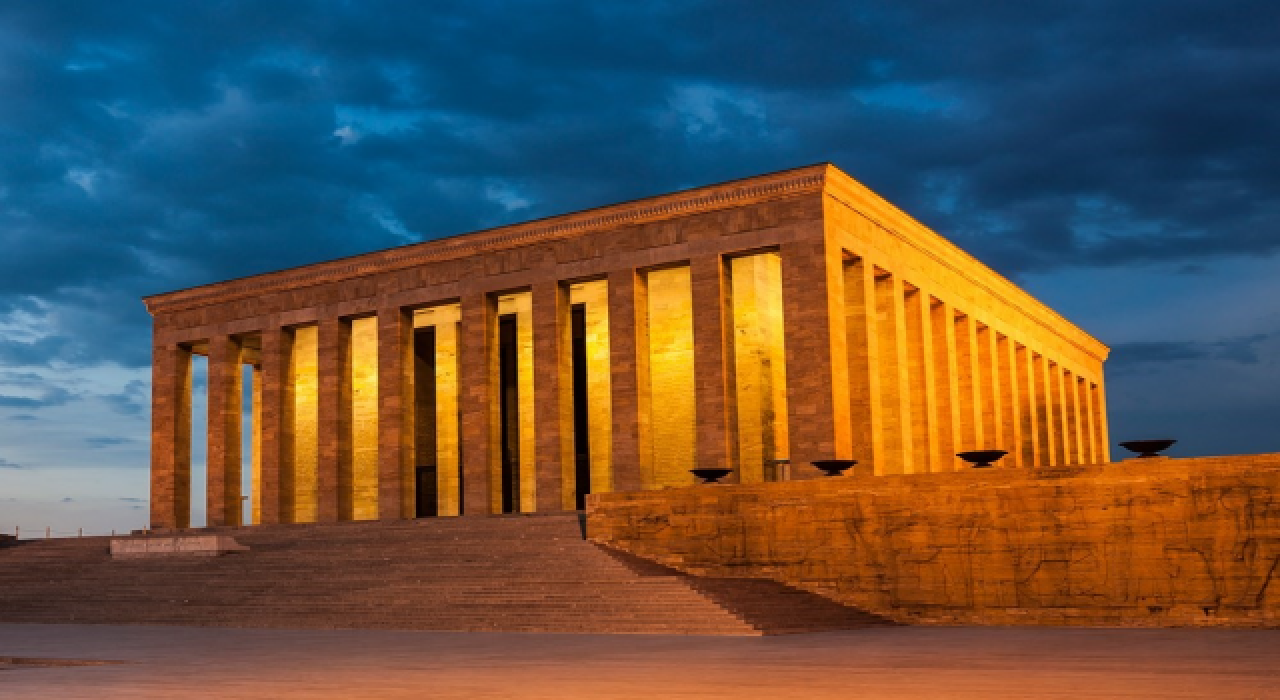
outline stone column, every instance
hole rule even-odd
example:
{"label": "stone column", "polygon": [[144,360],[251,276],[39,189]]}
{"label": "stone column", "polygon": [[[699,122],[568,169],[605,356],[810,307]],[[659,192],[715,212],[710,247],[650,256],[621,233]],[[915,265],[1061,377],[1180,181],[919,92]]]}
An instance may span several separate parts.
{"label": "stone column", "polygon": [[1065,397],[1066,420],[1068,432],[1068,451],[1071,456],[1071,463],[1078,464],[1087,464],[1088,462],[1084,454],[1081,418],[1081,407],[1079,402],[1078,383],[1077,378],[1074,373],[1064,370],[1063,375],[1063,385]]}
{"label": "stone column", "polygon": [[259,420],[255,424],[259,458],[259,514],[262,524],[276,524],[290,521],[284,514],[282,467],[286,461],[286,444],[292,443],[291,426],[286,423],[287,412],[284,407],[291,349],[290,337],[286,329],[270,328],[262,332],[261,367],[258,376],[261,380]]}
{"label": "stone column", "polygon": [[1034,366],[1031,351],[1021,344],[1015,344],[1015,361],[1018,389],[1018,401],[1020,408],[1020,416],[1019,421],[1022,438],[1021,444],[1022,460],[1023,466],[1037,466],[1041,464],[1041,454],[1039,436],[1037,428],[1038,421]]}
{"label": "stone column", "polygon": [[1002,391],[1000,386],[998,368],[998,356],[996,348],[996,332],[987,325],[977,324],[977,350],[980,390],[980,401],[979,412],[982,418],[983,432],[983,442],[980,449],[1005,449],[1002,421]]}
{"label": "stone column", "polygon": [[903,290],[900,278],[887,272],[877,272],[875,281],[878,337],[880,345],[880,364],[885,455],[879,462],[876,472],[880,474],[895,474],[910,473],[916,469],[911,430],[911,404],[909,391],[905,310],[903,306]]}
{"label": "stone column", "polygon": [[959,412],[958,375],[954,314],[954,309],[947,303],[935,299],[930,309],[930,324],[932,331],[932,361],[935,389],[934,394],[938,405],[937,410],[938,460],[936,468],[941,471],[951,471],[959,468],[959,460],[954,456],[960,450],[961,438],[959,433],[960,419]]}
{"label": "stone column", "polygon": [[608,278],[610,356],[611,360],[612,465],[615,491],[637,491],[642,489],[652,468],[647,463],[650,415],[646,300],[643,280],[633,268],[611,272]]}
{"label": "stone column", "polygon": [[1082,410],[1082,427],[1087,455],[1090,464],[1097,464],[1100,460],[1100,450],[1097,440],[1096,417],[1092,393],[1090,389],[1091,384],[1086,378],[1080,378],[1078,388]]}
{"label": "stone column", "polygon": [[1071,453],[1069,445],[1069,435],[1063,377],[1063,368],[1057,363],[1049,360],[1048,365],[1051,404],[1050,425],[1050,431],[1054,436],[1054,448],[1055,464],[1060,465],[1066,465],[1071,463]]}
{"label": "stone column", "polygon": [[378,513],[381,520],[405,519],[414,517],[415,459],[415,401],[413,367],[413,321],[411,311],[392,306],[378,309]]}
{"label": "stone column", "polygon": [[956,318],[956,343],[959,384],[960,416],[961,451],[984,449],[985,437],[983,422],[983,398],[981,394],[981,375],[978,344],[977,324],[971,316],[961,313]]}
{"label": "stone column", "polygon": [[209,341],[208,370],[207,522],[209,526],[238,526],[243,524],[241,492],[242,460],[242,346],[236,338],[220,334]]}
{"label": "stone column", "polygon": [[1042,354],[1033,354],[1033,370],[1036,405],[1036,427],[1040,453],[1040,466],[1053,466],[1062,464],[1058,455],[1059,437],[1054,433],[1052,384],[1050,376],[1051,365]]}
{"label": "stone column", "polygon": [[1091,389],[1095,414],[1095,427],[1099,449],[1099,463],[1106,463],[1111,462],[1109,436],[1109,429],[1106,405],[1105,387],[1101,378]]}
{"label": "stone column", "polygon": [[693,257],[690,264],[693,322],[696,441],[696,466],[736,468],[734,449],[736,424],[730,374],[727,367],[732,366],[729,332],[730,325],[727,310],[728,288],[724,263],[719,255]]}
{"label": "stone column", "polygon": [[497,453],[499,402],[490,400],[496,385],[496,354],[493,350],[496,308],[494,300],[489,294],[473,293],[462,298],[459,348],[459,401],[462,420],[462,435],[463,515],[483,515],[498,512],[493,499],[500,497],[494,484],[494,458]]}
{"label": "stone column", "polygon": [[535,283],[532,290],[533,358],[535,403],[536,475],[536,510],[541,512],[571,510],[575,508],[573,489],[564,486],[574,484],[573,386],[568,355],[569,350],[568,299],[567,289],[556,280]]}
{"label": "stone column", "polygon": [[333,522],[352,519],[352,469],[350,351],[350,322],[340,318],[327,318],[318,323],[318,413],[317,522]]}
{"label": "stone column", "polygon": [[153,351],[151,465],[150,528],[186,528],[190,526],[191,473],[191,351],[179,345],[154,345]]}
{"label": "stone column", "polygon": [[915,461],[907,467],[914,472],[935,472],[951,468],[950,460],[943,461],[943,456],[939,452],[938,409],[933,365],[931,361],[933,343],[929,295],[915,288],[909,288],[904,282],[904,315],[911,442]]}
{"label": "stone column", "polygon": [[[881,474],[885,457],[881,370],[881,353],[877,325],[874,266],[862,258],[848,260],[843,269],[844,319],[846,346],[846,363],[841,363],[837,354],[832,363],[832,383],[847,387],[849,410],[850,457]],[[793,406],[797,401],[805,401],[806,397],[798,394],[787,398],[793,416],[792,431],[807,418],[804,406]],[[811,360],[788,351],[788,379],[795,366],[803,367]],[[833,405],[837,410],[842,400],[839,386],[833,389]],[[789,308],[785,317],[788,331],[795,323]],[[841,382],[841,364],[848,368]],[[833,335],[837,334],[839,326],[833,321]],[[798,441],[794,431],[791,438],[793,445]],[[835,296],[837,288],[833,286],[829,293]],[[794,343],[788,337],[787,348]]]}
{"label": "stone column", "polygon": [[1000,449],[1006,449],[1009,453],[1007,458],[1013,466],[1020,467],[1029,465],[1024,459],[1022,447],[1023,443],[1021,416],[1020,388],[1017,371],[1017,359],[1014,340],[1002,335],[994,335],[996,342],[997,378],[1000,389],[1000,405],[1002,444]]}
{"label": "stone column", "polygon": [[[783,244],[780,249],[781,285],[782,289],[788,432],[792,479],[814,478],[821,474],[809,463],[819,459],[848,459],[853,457],[851,434],[850,363],[844,304],[844,261],[841,249],[818,239]],[[865,466],[872,463],[869,453],[862,461]]]}

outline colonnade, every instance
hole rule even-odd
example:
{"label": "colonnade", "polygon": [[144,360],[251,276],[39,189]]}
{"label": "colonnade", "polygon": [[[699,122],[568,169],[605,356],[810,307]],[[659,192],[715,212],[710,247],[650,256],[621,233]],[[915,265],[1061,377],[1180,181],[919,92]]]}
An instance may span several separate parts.
{"label": "colonnade", "polygon": [[955,453],[980,449],[1006,449],[1005,465],[1021,467],[1103,463],[1109,461],[1104,385],[1099,371],[1086,376],[1087,369],[1070,368],[1033,340],[1045,334],[998,327],[993,319],[983,318],[982,309],[963,308],[930,290],[856,256],[845,254],[845,311],[851,376],[870,376],[871,382],[851,382],[854,457],[871,460],[880,474],[943,471],[965,467]]}
{"label": "colonnade", "polygon": [[[964,449],[1006,448],[1009,467],[1106,462],[1105,399],[1100,371],[1067,366],[1027,333],[820,239],[789,241],[750,251],[696,255],[676,263],[608,271],[584,278],[543,280],[515,289],[477,289],[431,303],[391,305],[374,297],[359,313],[318,314],[312,322],[275,326],[267,315],[254,327],[154,345],[152,519],[155,528],[190,525],[192,354],[208,355],[207,523],[213,525],[410,518],[443,515],[572,510],[591,492],[691,485],[693,466],[730,466],[742,482],[768,481],[789,478],[816,476],[806,463],[817,458],[855,458],[871,464],[878,475],[958,469],[955,453]],[[242,510],[241,474],[253,470],[249,518]],[[252,365],[251,407],[242,406],[244,365]],[[251,453],[241,454],[247,412]]]}

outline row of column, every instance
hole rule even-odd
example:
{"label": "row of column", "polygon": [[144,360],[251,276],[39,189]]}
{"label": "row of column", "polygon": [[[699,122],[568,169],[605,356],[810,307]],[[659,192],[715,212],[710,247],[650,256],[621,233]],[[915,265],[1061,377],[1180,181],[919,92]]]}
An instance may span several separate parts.
{"label": "row of column", "polygon": [[[210,525],[241,524],[242,365],[254,365],[255,522],[286,522],[305,510],[307,520],[330,522],[355,518],[351,360],[351,318],[323,318],[314,325],[316,418],[313,437],[294,434],[295,369],[293,347],[304,329],[280,328],[214,336],[198,344],[165,344],[154,347],[152,522],[159,527],[184,527],[190,523],[191,355],[200,346],[207,346],[209,398],[207,520]],[[604,456],[597,440],[594,463],[608,463],[608,484],[592,484],[596,490],[634,490],[653,485],[651,424],[656,407],[649,405],[648,270],[627,269],[607,273],[599,303],[607,305],[607,424],[601,431],[608,443]],[[687,265],[692,343],[693,448],[689,464],[678,465],[679,478],[692,483],[686,469],[699,465],[733,465],[738,456],[733,347],[735,327],[728,305],[730,259],[717,254],[690,259]],[[533,357],[533,438],[536,510],[573,509],[573,428],[568,325],[569,285],[550,279],[530,286]],[[466,513],[494,513],[500,502],[493,465],[501,448],[495,428],[497,294],[476,291],[459,299],[457,390],[463,506]],[[413,517],[411,476],[414,466],[413,309],[394,307],[377,310],[377,518]],[[785,379],[789,395],[829,386],[821,362],[796,364],[793,358],[829,355],[823,333],[787,331],[785,364],[800,367]],[[831,418],[801,407],[798,415],[768,416],[805,445],[799,452],[815,459],[832,453]],[[808,265],[822,264],[809,250],[782,246],[779,282],[787,313],[803,320],[808,302],[785,281],[812,278]],[[298,486],[289,467],[314,442],[314,504],[295,503]],[[786,457],[786,446],[770,438],[771,456]],[[756,407],[759,422],[769,408]]]}
{"label": "row of column", "polygon": [[[1052,359],[892,273],[817,239],[779,245],[769,266],[735,266],[733,256],[693,256],[676,276],[658,270],[616,269],[599,280],[605,287],[592,303],[606,306],[607,376],[595,378],[606,398],[591,405],[593,439],[592,489],[629,491],[691,482],[687,468],[791,459],[793,479],[815,475],[803,467],[813,459],[857,458],[883,474],[956,469],[955,452],[969,449],[1006,448],[1017,466],[1102,462],[1107,459],[1104,397],[1100,382],[1079,377]],[[207,519],[210,525],[241,524],[242,365],[253,364],[255,522],[414,517],[415,420],[415,308],[386,306],[365,321],[329,316],[306,328],[272,328],[208,338],[209,399]],[[575,458],[570,285],[550,278],[528,286],[525,322],[531,325],[531,390],[522,394],[532,434],[520,449],[532,453],[532,510],[547,511],[575,508]],[[483,515],[501,510],[498,351],[499,294],[477,290],[459,298],[447,332],[456,336],[450,380],[458,387],[456,436],[456,474],[462,513]],[[154,527],[185,527],[190,523],[191,344],[164,343],[154,347],[152,507]],[[680,411],[680,387],[654,406],[655,391],[670,370],[668,328],[652,328],[650,316],[677,277],[687,293],[690,407],[687,464],[669,456],[670,441],[655,438]],[[375,397],[352,372],[352,324],[376,323]],[[376,461],[376,508],[358,514],[355,482],[366,483],[359,451]],[[298,386],[296,342],[314,343],[315,387]],[[314,503],[297,503],[300,473],[289,466],[314,459]],[[307,434],[297,433],[297,392],[315,394],[315,419]],[[375,400],[377,419],[353,425],[353,400]],[[780,339],[749,326],[762,317],[778,323]],[[738,470],[747,481],[773,477],[758,466]],[[748,286],[778,289],[744,302]],[[376,457],[367,451],[370,438],[360,430],[375,431]],[[744,441],[743,426],[762,435]]]}
{"label": "row of column", "polygon": [[853,376],[870,376],[871,382],[852,384],[854,458],[872,460],[878,473],[945,471],[965,466],[955,453],[981,449],[1003,449],[1009,453],[1005,463],[1014,466],[1046,466],[1108,462],[1104,391],[1102,385],[1067,369],[1059,362],[998,331],[977,317],[862,259],[853,256],[845,262],[845,311],[850,369]]}

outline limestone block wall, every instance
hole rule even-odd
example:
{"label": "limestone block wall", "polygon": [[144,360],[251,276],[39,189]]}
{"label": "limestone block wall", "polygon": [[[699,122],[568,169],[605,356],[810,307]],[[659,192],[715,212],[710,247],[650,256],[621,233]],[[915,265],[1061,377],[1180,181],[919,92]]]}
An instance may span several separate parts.
{"label": "limestone block wall", "polygon": [[588,534],[593,540],[691,573],[768,578],[822,594],[908,624],[1280,627],[1280,590],[1275,582],[1280,562],[1280,453],[1210,458],[1129,460],[1105,465],[833,478],[768,484],[710,485],[660,491],[592,495],[588,504]]}

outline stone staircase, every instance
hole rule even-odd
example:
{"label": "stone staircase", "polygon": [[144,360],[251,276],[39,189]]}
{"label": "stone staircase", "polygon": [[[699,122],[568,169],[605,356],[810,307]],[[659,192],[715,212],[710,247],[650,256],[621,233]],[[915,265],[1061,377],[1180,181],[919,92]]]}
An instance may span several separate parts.
{"label": "stone staircase", "polygon": [[583,539],[579,515],[479,517],[209,529],[231,535],[250,550],[219,557],[174,557],[112,561],[106,537],[18,542],[0,548],[0,622],[135,624],[281,628],[357,628],[521,632],[749,635],[813,632],[888,624],[884,619],[778,583],[762,580],[694,577],[593,544]]}

